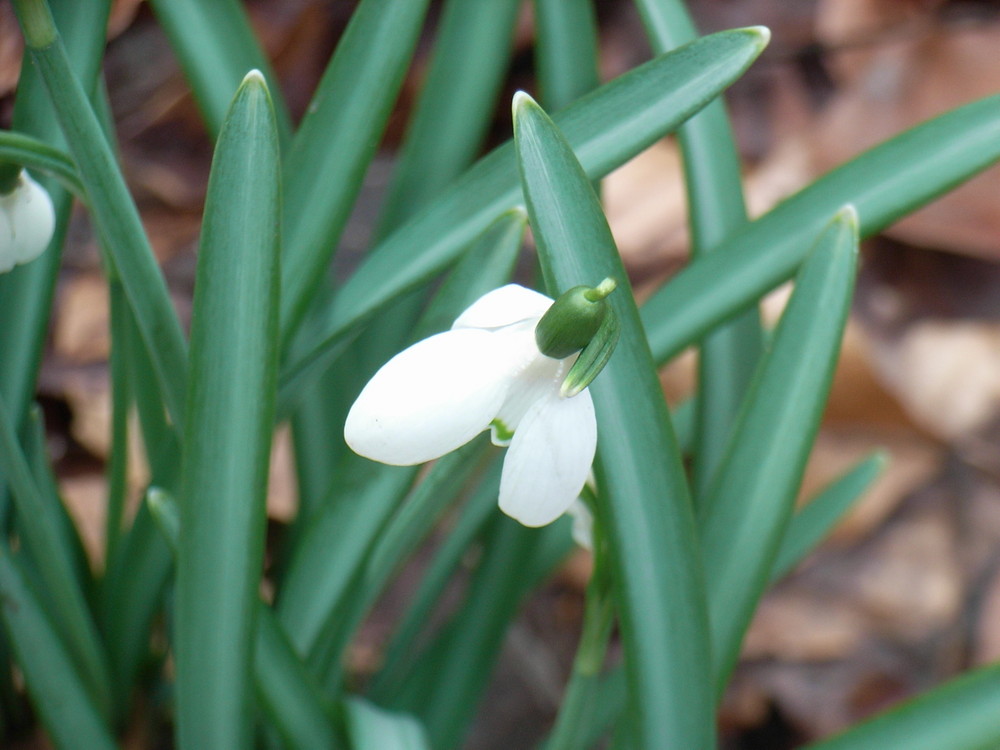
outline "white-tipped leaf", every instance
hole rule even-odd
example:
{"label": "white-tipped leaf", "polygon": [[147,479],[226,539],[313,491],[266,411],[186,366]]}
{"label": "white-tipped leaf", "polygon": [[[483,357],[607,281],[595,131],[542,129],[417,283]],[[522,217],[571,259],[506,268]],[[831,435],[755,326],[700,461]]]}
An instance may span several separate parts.
{"label": "white-tipped leaf", "polygon": [[556,391],[532,405],[525,414],[514,436],[504,462],[500,485],[499,502],[502,511],[526,526],[535,527],[550,523],[567,511],[577,498],[587,479],[596,450],[597,432],[595,414],[589,391],[584,391],[574,398],[561,398]]}
{"label": "white-tipped leaf", "polygon": [[413,465],[439,457],[463,445],[488,427],[504,400],[511,380],[510,363],[505,347],[497,346],[496,335],[479,329],[459,329],[432,336],[399,353],[383,366],[368,383],[350,410],[345,423],[345,440],[354,451],[363,456],[391,465]]}
{"label": "white-tipped leaf", "polygon": [[452,329],[467,328],[496,329],[522,321],[531,320],[537,321],[548,309],[554,301],[545,295],[516,284],[509,284],[490,292],[481,297],[463,312],[453,323]]}

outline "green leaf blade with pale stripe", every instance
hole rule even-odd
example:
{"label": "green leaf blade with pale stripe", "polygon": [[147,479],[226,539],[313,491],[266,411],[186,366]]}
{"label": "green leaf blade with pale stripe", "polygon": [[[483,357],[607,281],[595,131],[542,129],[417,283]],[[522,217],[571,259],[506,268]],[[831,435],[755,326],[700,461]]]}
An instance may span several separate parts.
{"label": "green leaf blade with pale stripe", "polygon": [[699,517],[717,677],[720,689],[736,661],[742,637],[760,597],[769,580],[774,559],[794,507],[794,502],[826,401],[853,292],[857,250],[857,216],[850,207],[839,214],[820,237],[797,278],[795,290],[776,331],[771,348],[762,361],[712,485],[699,509]]}
{"label": "green leaf blade with pale stripe", "polygon": [[707,612],[693,515],[681,458],[667,409],[623,267],[599,203],[569,144],[541,109],[525,96],[515,100],[515,136],[530,219],[550,294],[581,284],[592,285],[607,277],[616,278],[620,287],[608,299],[621,323],[621,339],[606,368],[590,387],[598,419],[597,520],[606,531],[633,709],[642,748],[675,747],[708,748],[714,743],[715,723],[711,688]]}
{"label": "green leaf blade with pale stripe", "polygon": [[274,406],[274,390],[277,356],[278,235],[280,174],[276,125],[268,91],[260,73],[252,72],[238,89],[219,137],[209,183],[198,264],[192,322],[191,388],[188,405],[190,418],[184,436],[181,524],[177,566],[175,625],[178,737],[181,748],[246,747],[251,743],[253,723],[250,667],[266,519],[265,502]]}
{"label": "green leaf blade with pale stripe", "polygon": [[834,212],[849,202],[858,210],[861,237],[869,236],[944,193],[1000,159],[1000,95],[963,106],[905,132],[838,167],[724,241],[718,248],[697,260],[662,287],[643,305],[642,316],[656,362],[662,364],[716,325],[756,302],[765,292],[791,277],[809,250],[811,242]]}

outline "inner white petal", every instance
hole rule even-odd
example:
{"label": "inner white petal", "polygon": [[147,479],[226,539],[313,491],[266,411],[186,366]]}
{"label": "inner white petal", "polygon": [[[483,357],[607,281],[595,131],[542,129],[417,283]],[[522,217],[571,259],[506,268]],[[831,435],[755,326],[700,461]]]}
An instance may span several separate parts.
{"label": "inner white petal", "polygon": [[526,526],[540,526],[550,523],[568,510],[584,486],[595,454],[597,437],[596,419],[589,391],[585,390],[573,398],[562,398],[556,393],[535,402],[526,413],[506,455],[501,478],[499,501],[501,510]]}

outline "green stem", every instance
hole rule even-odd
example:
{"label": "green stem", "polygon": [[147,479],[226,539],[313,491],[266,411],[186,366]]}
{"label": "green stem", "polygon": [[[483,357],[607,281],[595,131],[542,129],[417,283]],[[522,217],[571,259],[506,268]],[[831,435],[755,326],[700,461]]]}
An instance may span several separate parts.
{"label": "green stem", "polygon": [[20,174],[22,169],[21,165],[11,162],[0,162],[0,195],[6,196],[13,192],[17,187],[19,183]]}
{"label": "green stem", "polygon": [[595,548],[594,569],[587,589],[582,633],[574,660],[571,676],[552,733],[544,750],[578,750],[586,745],[590,724],[588,718],[596,709],[600,695],[601,673],[615,616],[610,576],[596,537],[599,528],[595,525]]}
{"label": "green stem", "polygon": [[55,28],[45,0],[15,0],[14,4],[33,62],[41,74],[67,142],[78,165],[93,220],[121,279],[161,387],[169,414],[176,425],[182,426],[187,364],[186,341],[137,210],[100,123],[79,81]]}

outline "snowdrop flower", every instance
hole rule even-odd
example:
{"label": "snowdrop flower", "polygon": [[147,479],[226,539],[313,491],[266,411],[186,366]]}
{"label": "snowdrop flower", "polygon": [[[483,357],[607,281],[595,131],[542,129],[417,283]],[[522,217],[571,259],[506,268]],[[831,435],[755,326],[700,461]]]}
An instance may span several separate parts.
{"label": "snowdrop flower", "polygon": [[[345,424],[345,441],[358,454],[391,465],[413,465],[437,458],[466,443],[489,427],[495,445],[509,445],[501,477],[499,504],[502,511],[529,527],[548,525],[571,507],[586,482],[596,450],[597,430],[592,399],[586,387],[608,359],[617,337],[617,325],[613,322],[610,342],[601,322],[614,316],[603,299],[615,286],[609,280],[595,289],[578,287],[561,296],[555,306],[551,298],[513,283],[485,294],[460,315],[449,331],[429,337],[398,354],[376,373],[351,408]],[[584,353],[580,364],[591,363],[583,376],[567,378],[581,352],[591,340],[601,342],[599,357]]]}
{"label": "snowdrop flower", "polygon": [[7,194],[0,194],[0,273],[9,271],[16,265],[27,263],[40,255],[48,245],[55,227],[54,209],[49,194],[22,169],[15,188]]}

